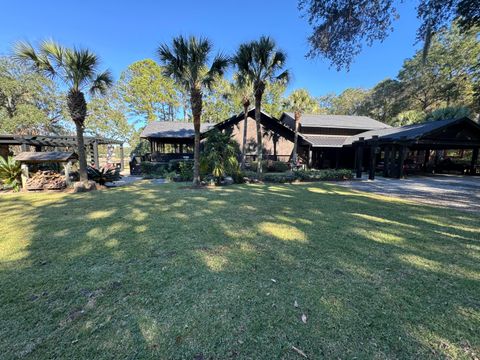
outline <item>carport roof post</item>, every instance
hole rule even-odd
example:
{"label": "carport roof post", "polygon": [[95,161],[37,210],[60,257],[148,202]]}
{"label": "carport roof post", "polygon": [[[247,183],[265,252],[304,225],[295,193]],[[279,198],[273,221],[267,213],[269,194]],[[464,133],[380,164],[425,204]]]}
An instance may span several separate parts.
{"label": "carport roof post", "polygon": [[363,157],[364,145],[364,138],[360,137],[358,141],[355,145],[355,156],[356,174],[356,178],[361,178],[362,176]]}
{"label": "carport roof post", "polygon": [[378,135],[374,135],[371,142],[370,143],[370,149],[369,170],[369,180],[374,180],[375,178],[376,158],[376,152],[378,145]]}

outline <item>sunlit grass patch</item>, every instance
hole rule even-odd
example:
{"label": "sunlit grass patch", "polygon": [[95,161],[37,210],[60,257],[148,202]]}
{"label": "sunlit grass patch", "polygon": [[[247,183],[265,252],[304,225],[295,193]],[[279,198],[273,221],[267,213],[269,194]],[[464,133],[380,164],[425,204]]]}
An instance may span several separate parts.
{"label": "sunlit grass patch", "polygon": [[291,241],[298,241],[302,242],[307,240],[306,234],[294,226],[290,225],[268,222],[264,222],[259,224],[259,228],[261,232],[273,236],[278,239],[282,240]]}

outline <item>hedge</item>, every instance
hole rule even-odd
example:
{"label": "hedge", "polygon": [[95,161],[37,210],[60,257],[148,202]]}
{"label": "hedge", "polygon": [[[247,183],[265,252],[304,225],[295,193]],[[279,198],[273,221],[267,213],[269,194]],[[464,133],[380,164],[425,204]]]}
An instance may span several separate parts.
{"label": "hedge", "polygon": [[[261,179],[265,182],[278,183],[290,183],[296,181],[308,182],[311,181],[339,181],[352,179],[353,175],[352,171],[348,169],[325,169],[323,170],[300,170],[292,172],[278,173],[264,173]],[[248,177],[256,178],[256,174],[252,172],[248,172],[244,174]]]}

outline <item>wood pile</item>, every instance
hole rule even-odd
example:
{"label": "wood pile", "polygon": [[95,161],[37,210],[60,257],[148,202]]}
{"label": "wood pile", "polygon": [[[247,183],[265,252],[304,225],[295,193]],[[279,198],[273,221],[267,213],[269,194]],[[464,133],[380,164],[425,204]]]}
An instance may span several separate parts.
{"label": "wood pile", "polygon": [[64,176],[58,173],[53,171],[48,170],[46,171],[38,171],[31,177],[27,180],[26,185],[27,190],[58,190],[66,188],[66,184]]}

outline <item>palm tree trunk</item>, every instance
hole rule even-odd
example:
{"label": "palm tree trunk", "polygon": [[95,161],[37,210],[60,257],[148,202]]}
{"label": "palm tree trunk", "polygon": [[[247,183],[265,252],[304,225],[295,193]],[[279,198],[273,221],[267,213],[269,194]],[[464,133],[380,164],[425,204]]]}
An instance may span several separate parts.
{"label": "palm tree trunk", "polygon": [[191,94],[191,104],[194,126],[195,133],[194,140],[194,157],[193,186],[200,186],[200,129],[202,106],[202,96],[201,91],[196,89],[192,89]]}
{"label": "palm tree trunk", "polygon": [[262,94],[255,94],[255,115],[257,135],[257,177],[261,177],[262,170],[263,152],[262,138],[261,117],[261,106]]}
{"label": "palm tree trunk", "polygon": [[84,138],[83,136],[85,119],[87,115],[87,104],[83,93],[79,89],[73,88],[69,90],[67,97],[67,104],[71,118],[75,124],[76,128],[77,148],[79,159],[79,173],[80,181],[88,181],[87,166],[84,142]]}
{"label": "palm tree trunk", "polygon": [[296,166],[297,162],[298,154],[298,130],[300,119],[300,113],[296,112],[295,112],[294,116],[295,120],[295,125],[294,140],[294,144],[292,160],[292,171],[295,166]]}
{"label": "palm tree trunk", "polygon": [[86,155],[85,150],[83,132],[83,124],[79,122],[75,122],[76,127],[77,149],[79,160],[79,175],[80,181],[88,181],[87,168]]}
{"label": "palm tree trunk", "polygon": [[248,116],[248,112],[249,102],[244,102],[244,124],[243,135],[242,148],[242,152],[241,169],[243,170],[245,169],[246,159],[246,148],[247,134]]}
{"label": "palm tree trunk", "polygon": [[200,161],[200,116],[196,114],[193,116],[194,120],[195,137],[194,140],[194,163],[193,186],[199,186],[200,184],[200,171],[199,167]]}

